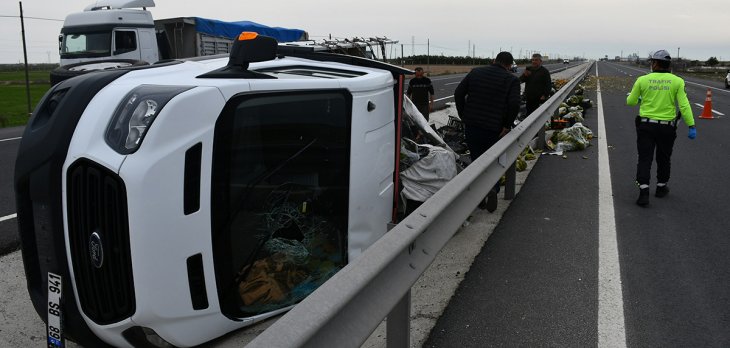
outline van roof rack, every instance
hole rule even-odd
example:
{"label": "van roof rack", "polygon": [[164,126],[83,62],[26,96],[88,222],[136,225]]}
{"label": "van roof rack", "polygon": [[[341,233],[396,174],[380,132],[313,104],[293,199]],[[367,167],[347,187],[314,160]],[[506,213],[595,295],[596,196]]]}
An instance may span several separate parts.
{"label": "van roof rack", "polygon": [[199,76],[197,78],[253,78],[258,79],[275,78],[269,75],[248,70],[249,63],[265,61],[286,57],[295,57],[324,62],[334,62],[357,66],[381,69],[389,71],[395,77],[406,74],[413,74],[411,70],[387,63],[362,57],[344,54],[332,53],[328,48],[315,44],[278,44],[274,38],[251,32],[243,32],[239,36],[231,49],[228,64],[224,67]]}
{"label": "van roof rack", "polygon": [[305,45],[301,46],[285,44],[279,44],[277,51],[278,57],[296,57],[318,61],[331,62],[336,62],[351,65],[380,69],[389,71],[395,76],[406,74],[413,74],[414,72],[408,69],[387,63],[367,58],[330,52],[325,47],[312,45],[312,46]]}

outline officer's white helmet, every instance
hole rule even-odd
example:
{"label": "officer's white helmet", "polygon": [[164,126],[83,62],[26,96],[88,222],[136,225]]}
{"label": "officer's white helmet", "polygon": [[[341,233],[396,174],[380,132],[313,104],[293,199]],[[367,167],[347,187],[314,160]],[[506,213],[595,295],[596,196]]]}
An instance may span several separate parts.
{"label": "officer's white helmet", "polygon": [[652,60],[671,61],[671,58],[669,54],[666,50],[659,50],[657,51],[652,53],[650,57],[651,61]]}

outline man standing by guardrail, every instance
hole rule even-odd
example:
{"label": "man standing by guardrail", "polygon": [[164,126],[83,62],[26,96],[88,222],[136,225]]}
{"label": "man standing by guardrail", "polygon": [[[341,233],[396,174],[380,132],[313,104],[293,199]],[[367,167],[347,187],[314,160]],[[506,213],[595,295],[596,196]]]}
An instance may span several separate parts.
{"label": "man standing by guardrail", "polygon": [[654,195],[659,198],[666,196],[670,192],[667,184],[670,177],[670,162],[674,141],[676,137],[677,118],[675,106],[678,102],[682,118],[689,128],[688,137],[694,140],[696,136],[696,130],[691,107],[686,94],[684,80],[670,72],[671,57],[666,50],[661,50],[652,54],[650,58],[652,72],[637,79],[627,99],[626,104],[631,106],[641,103],[639,114],[635,119],[637,134],[638,161],[636,179],[640,189],[640,193],[636,203],[641,206],[649,205],[649,188],[652,163],[654,159],[654,153],[656,148],[657,176],[657,187]]}
{"label": "man standing by guardrail", "polygon": [[424,76],[423,68],[417,67],[415,70],[415,77],[409,80],[409,85],[407,89],[406,94],[412,101],[421,114],[429,121],[429,113],[433,110],[434,97],[434,89],[431,80],[427,77]]}
{"label": "man standing by guardrail", "polygon": [[531,66],[526,67],[524,72],[520,77],[520,81],[525,83],[525,90],[524,90],[526,105],[526,113],[525,117],[529,116],[536,109],[549,98],[552,87],[552,83],[550,73],[542,64],[542,56],[538,53],[532,54]]}
{"label": "man standing by guardrail", "polygon": [[[520,97],[520,82],[509,70],[513,61],[513,56],[508,52],[499,52],[492,65],[472,69],[456,88],[454,95],[457,111],[465,126],[465,136],[472,161],[474,161],[485,152],[510,130],[519,111]],[[488,193],[486,203],[480,203],[480,208],[493,212],[497,207],[497,194],[499,190],[499,183]]]}

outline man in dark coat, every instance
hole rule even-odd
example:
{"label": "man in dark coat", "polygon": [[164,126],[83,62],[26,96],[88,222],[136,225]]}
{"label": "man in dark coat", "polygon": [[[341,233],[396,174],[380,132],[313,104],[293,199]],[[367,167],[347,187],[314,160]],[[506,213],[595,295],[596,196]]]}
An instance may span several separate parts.
{"label": "man in dark coat", "polygon": [[552,87],[552,83],[550,73],[546,68],[542,66],[542,56],[536,53],[532,55],[531,66],[527,67],[520,77],[520,81],[525,83],[525,90],[524,90],[526,105],[526,113],[525,117],[529,116],[536,109],[545,101],[549,98]]}
{"label": "man in dark coat", "polygon": [[[513,61],[513,56],[508,52],[500,52],[491,66],[477,67],[470,71],[457,87],[454,95],[458,113],[464,124],[466,140],[473,162],[484,153],[511,129],[519,111],[520,99],[520,82],[509,70]],[[499,183],[497,183],[487,196],[486,204],[480,204],[480,208],[485,208],[492,213],[497,208],[497,193],[499,189]]]}

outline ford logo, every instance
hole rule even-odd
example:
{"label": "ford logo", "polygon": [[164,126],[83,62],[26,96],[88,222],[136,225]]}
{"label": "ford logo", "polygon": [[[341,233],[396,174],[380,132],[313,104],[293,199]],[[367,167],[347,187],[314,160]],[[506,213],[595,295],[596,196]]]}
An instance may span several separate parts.
{"label": "ford logo", "polygon": [[102,267],[104,259],[103,248],[102,241],[100,236],[97,232],[93,232],[90,237],[89,242],[89,253],[91,262],[94,267],[98,269]]}

